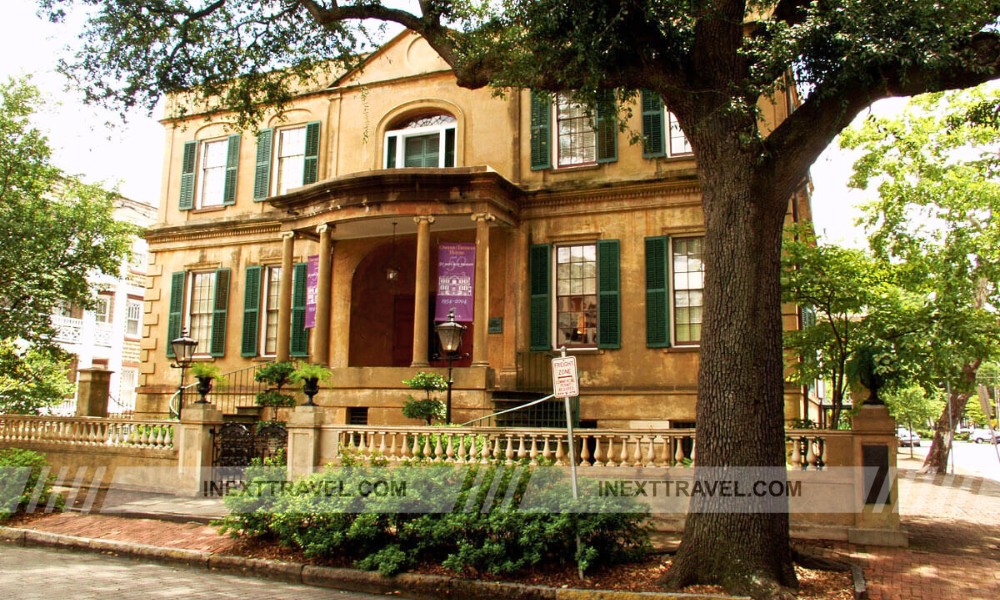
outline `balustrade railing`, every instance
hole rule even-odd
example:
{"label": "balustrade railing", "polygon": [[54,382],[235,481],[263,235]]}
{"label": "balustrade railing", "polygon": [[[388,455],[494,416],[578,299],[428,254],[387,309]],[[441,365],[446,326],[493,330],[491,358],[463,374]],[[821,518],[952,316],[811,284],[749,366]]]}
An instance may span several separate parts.
{"label": "balustrade railing", "polygon": [[168,450],[174,447],[174,423],[165,421],[38,416],[0,415],[0,442],[11,444],[35,442],[83,446],[100,446],[124,448],[139,448],[159,450]]}
{"label": "balustrade railing", "polygon": [[[502,462],[508,464],[525,460],[533,465],[544,464],[569,465],[569,456],[565,429],[462,428],[345,426],[325,426],[336,433],[339,448],[364,461],[380,459],[392,462],[421,459],[437,463],[453,463],[458,464]],[[690,467],[696,463],[695,429],[623,430],[580,429],[574,432],[575,452],[580,467]],[[819,430],[786,430],[787,461],[789,468],[818,470],[826,466],[826,435],[851,432],[827,432]]]}

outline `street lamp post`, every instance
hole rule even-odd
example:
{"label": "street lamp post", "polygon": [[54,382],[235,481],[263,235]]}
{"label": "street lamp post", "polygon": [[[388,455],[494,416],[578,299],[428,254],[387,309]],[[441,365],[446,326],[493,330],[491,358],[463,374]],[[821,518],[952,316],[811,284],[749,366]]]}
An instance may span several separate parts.
{"label": "street lamp post", "polygon": [[173,368],[177,368],[181,369],[181,376],[178,388],[178,420],[180,420],[183,405],[184,383],[185,370],[192,361],[194,350],[198,342],[188,336],[187,328],[181,331],[181,336],[175,339],[170,342],[175,358],[175,362],[170,365]]}
{"label": "street lamp post", "polygon": [[455,311],[451,308],[448,321],[439,323],[434,327],[438,336],[442,350],[448,363],[448,372],[446,404],[446,424],[451,424],[452,395],[453,379],[452,375],[453,361],[459,357],[459,350],[462,340],[462,335],[467,327],[455,322]]}

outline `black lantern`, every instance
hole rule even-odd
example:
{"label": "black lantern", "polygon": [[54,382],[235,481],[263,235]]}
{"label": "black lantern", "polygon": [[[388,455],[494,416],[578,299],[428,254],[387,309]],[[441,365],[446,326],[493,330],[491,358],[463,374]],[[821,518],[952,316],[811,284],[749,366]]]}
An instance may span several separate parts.
{"label": "black lantern", "polygon": [[186,328],[181,331],[181,336],[171,341],[170,344],[175,357],[175,362],[170,365],[173,368],[177,368],[181,369],[181,376],[180,383],[178,387],[178,419],[180,419],[183,403],[185,369],[189,366],[192,361],[195,349],[199,341],[190,338]]}
{"label": "black lantern", "polygon": [[456,322],[454,309],[450,309],[448,321],[439,323],[434,327],[438,336],[441,348],[448,363],[448,370],[446,410],[446,424],[451,424],[451,413],[453,380],[452,373],[453,361],[459,358],[459,351],[466,326]]}

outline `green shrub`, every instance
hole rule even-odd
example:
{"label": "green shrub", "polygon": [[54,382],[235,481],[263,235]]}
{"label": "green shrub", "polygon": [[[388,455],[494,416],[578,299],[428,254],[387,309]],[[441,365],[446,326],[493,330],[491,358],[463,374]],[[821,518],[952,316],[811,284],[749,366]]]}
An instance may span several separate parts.
{"label": "green shrub", "polygon": [[442,401],[435,399],[416,399],[409,395],[402,408],[403,415],[408,418],[424,420],[429,427],[434,419],[443,420],[446,415],[446,406]]}
{"label": "green shrub", "polygon": [[292,395],[282,393],[276,390],[268,390],[257,394],[256,399],[257,404],[261,406],[272,407],[289,407],[295,405],[295,399]]}
{"label": "green shrub", "polygon": [[[10,448],[0,450],[0,522],[8,519],[15,513],[24,510],[31,502],[39,485],[40,478],[45,476],[35,502],[39,506],[46,506],[53,498],[51,489],[56,476],[48,472],[48,463],[44,454],[29,450]],[[53,502],[56,508],[62,508],[64,501],[61,496],[55,495]]]}
{"label": "green shrub", "polygon": [[[246,490],[225,497],[230,513],[220,524],[230,535],[273,539],[286,546],[302,550],[308,557],[348,558],[359,568],[391,575],[405,570],[420,562],[435,562],[457,573],[480,573],[505,574],[544,564],[580,564],[584,569],[597,563],[608,564],[639,559],[649,551],[648,508],[629,499],[614,498],[615,506],[601,504],[612,500],[596,497],[573,500],[568,479],[560,469],[509,468],[498,465],[475,465],[457,469],[452,466],[414,462],[376,471],[359,466],[347,455],[344,468],[331,468],[282,487],[273,485],[275,473],[248,472]],[[377,478],[406,482],[406,495],[379,497],[340,493]],[[441,490],[460,491],[451,512],[435,512],[427,506],[442,506]],[[532,489],[531,506],[522,506],[530,476]],[[278,492],[261,494],[263,484]],[[582,541],[578,555],[576,543],[577,533]]]}

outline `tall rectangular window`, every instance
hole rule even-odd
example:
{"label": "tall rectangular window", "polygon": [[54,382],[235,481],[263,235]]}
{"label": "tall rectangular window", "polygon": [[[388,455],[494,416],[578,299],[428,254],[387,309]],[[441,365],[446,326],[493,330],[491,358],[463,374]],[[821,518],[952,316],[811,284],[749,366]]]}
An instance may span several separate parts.
{"label": "tall rectangular window", "polygon": [[275,166],[275,195],[281,195],[294,188],[301,187],[304,181],[304,168],[306,145],[306,126],[286,128],[277,131],[277,142]]}
{"label": "tall rectangular window", "polygon": [[673,243],[673,264],[674,339],[677,344],[692,344],[700,341],[701,334],[704,284],[704,264],[703,260],[704,238],[674,238]]}
{"label": "tall rectangular window", "polygon": [[223,205],[225,197],[227,158],[229,141],[226,139],[203,142],[201,150],[201,168],[198,201],[199,208],[203,208]]}
{"label": "tall rectangular window", "polygon": [[597,282],[597,260],[595,244],[581,244],[556,247],[556,346],[579,347],[597,346],[598,311]]}
{"label": "tall rectangular window", "polygon": [[595,127],[594,116],[585,104],[574,101],[570,96],[559,94],[556,100],[556,128],[558,160],[558,166],[571,166],[591,164],[597,164],[597,133]]}
{"label": "tall rectangular window", "polygon": [[196,354],[207,354],[211,344],[213,305],[215,294],[215,272],[194,272],[191,276],[188,322],[190,337],[197,341]]}
{"label": "tall rectangular window", "polygon": [[263,320],[264,318],[263,355],[275,355],[277,346],[278,313],[281,272],[281,266],[273,266],[266,269]]}
{"label": "tall rectangular window", "polygon": [[94,307],[95,318],[98,323],[109,323],[111,318],[111,308],[114,296],[106,294],[98,294],[97,301],[95,308]]}
{"label": "tall rectangular window", "polygon": [[126,307],[126,335],[134,337],[138,337],[140,332],[143,303],[141,300],[129,298]]}
{"label": "tall rectangular window", "polygon": [[670,155],[673,156],[687,154],[691,154],[693,150],[686,136],[680,126],[674,114],[668,111],[668,125],[669,135]]}

